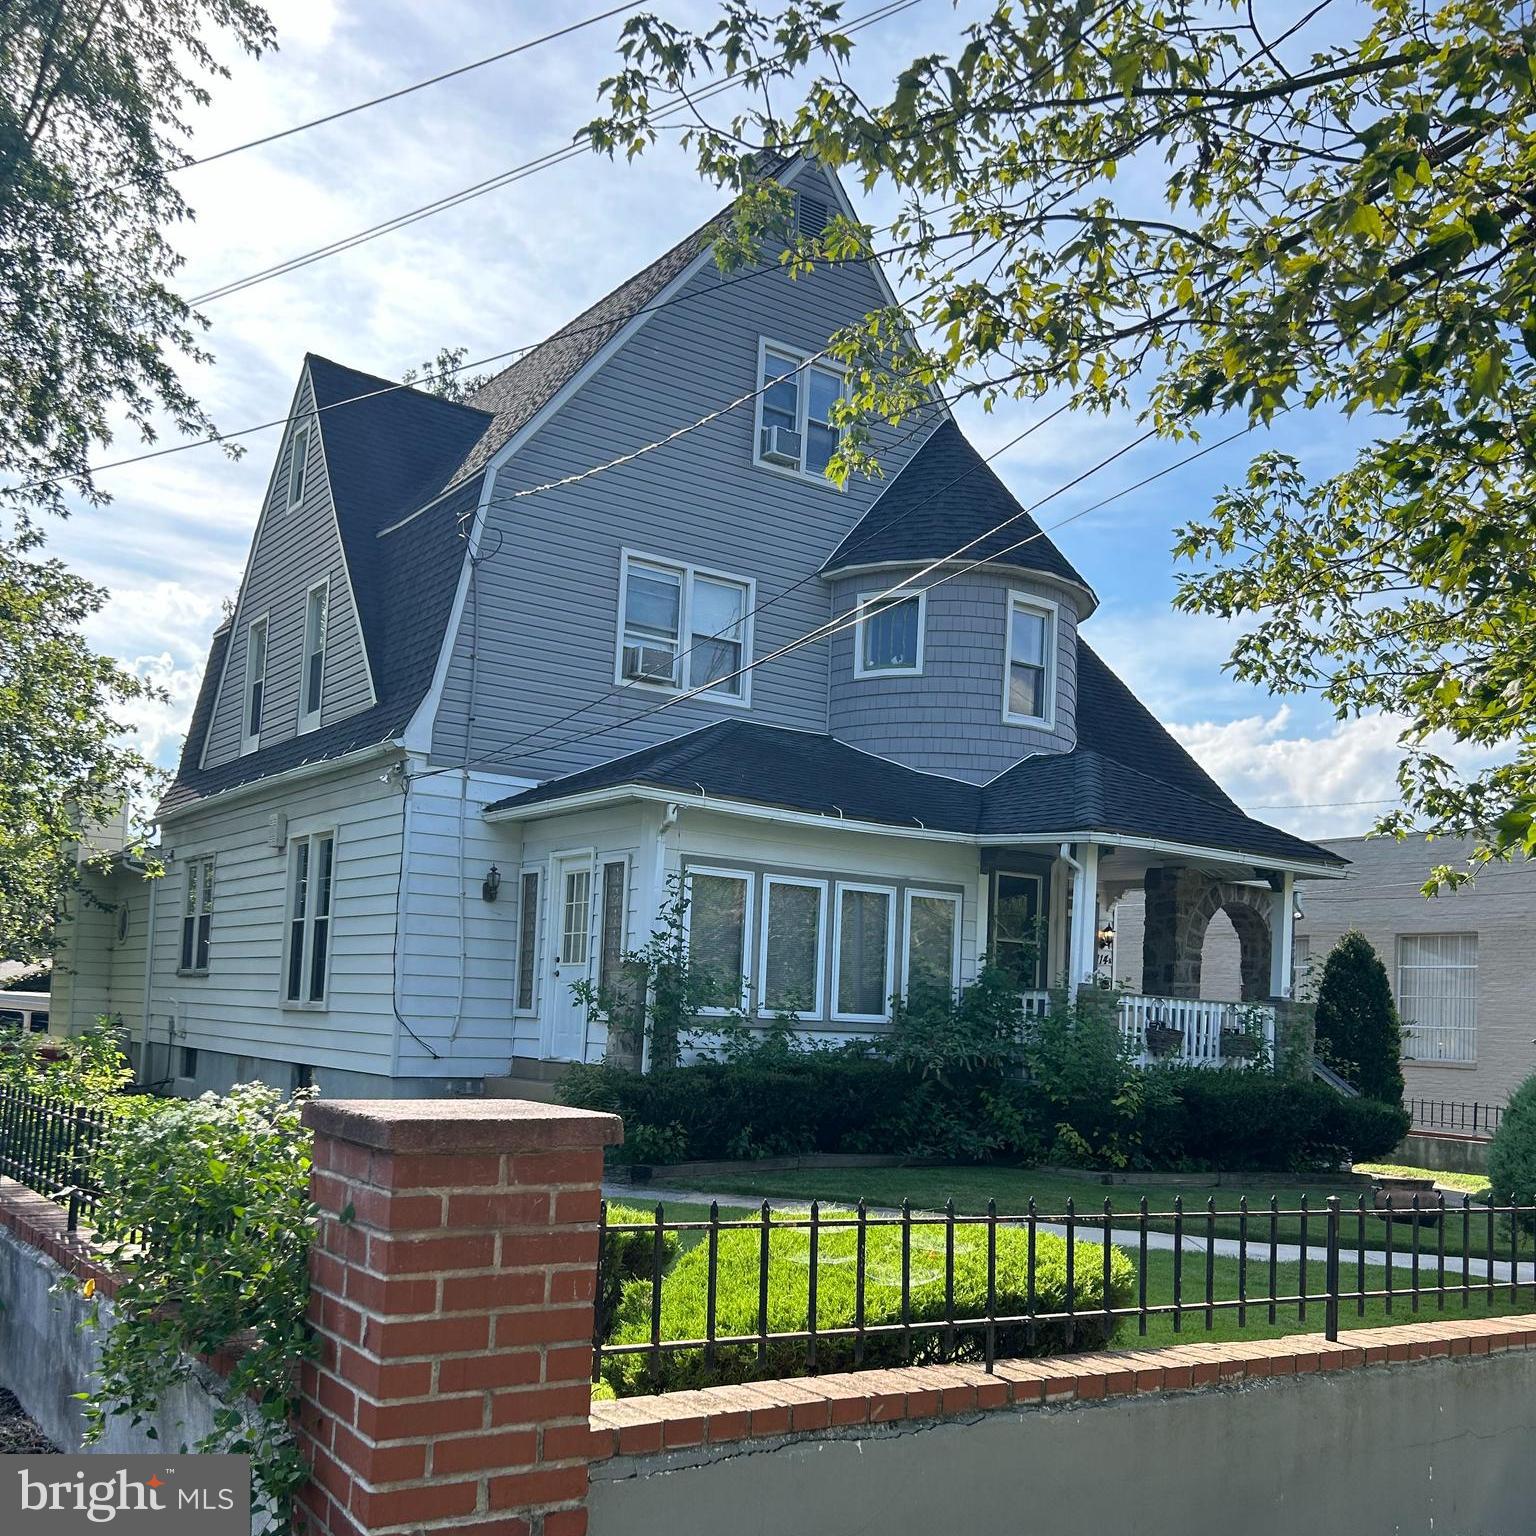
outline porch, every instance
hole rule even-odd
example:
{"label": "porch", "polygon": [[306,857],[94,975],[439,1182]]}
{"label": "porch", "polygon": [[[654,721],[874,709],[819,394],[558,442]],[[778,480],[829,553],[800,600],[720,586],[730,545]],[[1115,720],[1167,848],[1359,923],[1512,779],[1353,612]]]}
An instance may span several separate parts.
{"label": "porch", "polygon": [[[1052,989],[1098,988],[1115,991],[1118,1022],[1135,1060],[1207,1067],[1245,1064],[1258,1049],[1275,1059],[1279,1008],[1291,995],[1295,867],[1253,863],[1237,853],[1141,842],[1103,843],[1085,840],[1046,848],[1024,844],[983,849],[987,953],[1018,979],[1028,1012],[1044,1011]],[[1237,963],[1220,979],[1202,975],[1205,937],[1218,913],[1236,935]],[[1117,931],[1117,907],[1138,906],[1139,926],[1133,924],[1134,952]]]}

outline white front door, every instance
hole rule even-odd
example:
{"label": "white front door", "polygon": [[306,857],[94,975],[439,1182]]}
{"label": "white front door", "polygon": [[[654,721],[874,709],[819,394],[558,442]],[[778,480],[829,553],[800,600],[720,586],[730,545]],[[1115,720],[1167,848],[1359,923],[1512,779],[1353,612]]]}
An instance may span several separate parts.
{"label": "white front door", "polygon": [[587,1027],[587,1005],[572,993],[573,984],[590,979],[592,954],[592,862],[588,855],[556,858],[550,888],[551,978],[544,1018],[544,1052],[547,1059],[577,1061],[584,1059]]}

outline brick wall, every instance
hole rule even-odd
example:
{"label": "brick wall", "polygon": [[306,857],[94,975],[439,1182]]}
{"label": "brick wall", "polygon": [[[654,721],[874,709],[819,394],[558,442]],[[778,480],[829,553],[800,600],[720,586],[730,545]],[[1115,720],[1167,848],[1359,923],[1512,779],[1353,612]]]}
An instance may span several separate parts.
{"label": "brick wall", "polygon": [[314,1195],[323,1217],[313,1257],[311,1319],[320,1337],[320,1359],[304,1371],[300,1435],[315,1474],[302,1496],[308,1529],[330,1536],[451,1529],[487,1536],[577,1536],[585,1529],[592,1329],[602,1151],[621,1134],[615,1117],[519,1101],[354,1101],[311,1104],[305,1114],[315,1133]]}

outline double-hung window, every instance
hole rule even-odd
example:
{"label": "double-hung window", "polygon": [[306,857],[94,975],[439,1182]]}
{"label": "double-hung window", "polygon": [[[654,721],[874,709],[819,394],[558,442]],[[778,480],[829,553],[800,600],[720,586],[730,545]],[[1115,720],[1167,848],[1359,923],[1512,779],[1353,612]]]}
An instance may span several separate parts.
{"label": "double-hung window", "polygon": [[295,432],[292,443],[287,495],[287,506],[292,507],[301,501],[305,490],[307,475],[307,461],[311,427],[304,425]]}
{"label": "double-hung window", "polygon": [[326,997],[333,899],[335,834],[323,832],[296,839],[290,844],[287,935],[284,969],[284,1001],[292,1005],[322,1006]]}
{"label": "double-hung window", "polygon": [[208,856],[189,859],[186,864],[183,900],[179,971],[184,974],[207,974],[209,963],[211,920],[214,902],[214,858]]}
{"label": "double-hung window", "polygon": [[322,581],[310,589],[307,596],[299,719],[299,731],[311,730],[320,723],[328,620],[328,581]]}
{"label": "double-hung window", "polygon": [[695,867],[688,872],[687,887],[686,937],[693,968],[712,984],[713,997],[709,1005],[699,1009],[700,1013],[718,1015],[737,1007],[750,986],[747,963],[749,940],[752,924],[752,876],[742,871]]}
{"label": "double-hung window", "polygon": [[833,420],[835,405],[844,393],[845,379],[840,369],[820,363],[807,363],[803,353],[764,340],[759,347],[759,381],[755,462],[779,470],[823,479],[841,435]]}
{"label": "double-hung window", "polygon": [[914,982],[953,991],[959,983],[961,899],[956,893],[909,888],[905,894],[905,941],[903,959],[903,991],[909,994]]}
{"label": "double-hung window", "polygon": [[245,681],[242,711],[242,752],[250,752],[259,748],[265,703],[265,688],[269,622],[264,616],[251,622],[246,630]]}
{"label": "double-hung window", "polygon": [[626,553],[623,558],[617,683],[676,690],[708,687],[719,696],[749,702],[749,675],[742,671],[751,657],[752,582],[687,565],[675,564]]}
{"label": "double-hung window", "polygon": [[924,613],[926,593],[921,591],[910,595],[881,598],[878,593],[862,594],[858,601],[863,614],[855,624],[855,677],[921,674],[923,663]]}
{"label": "double-hung window", "polygon": [[895,891],[889,887],[840,882],[837,886],[834,943],[834,1019],[877,1023],[889,1018],[893,968]]}
{"label": "double-hung window", "polygon": [[827,881],[770,875],[763,877],[763,915],[761,940],[759,1013],[767,1017],[784,1011],[815,1019],[823,1016],[823,986],[828,890]]}
{"label": "double-hung window", "polygon": [[1415,1061],[1476,1063],[1477,1054],[1478,936],[1474,933],[1399,936],[1397,942],[1397,1005],[1404,1027],[1403,1055]]}
{"label": "double-hung window", "polygon": [[1015,593],[1009,596],[1007,661],[1004,701],[1005,722],[1050,726],[1054,718],[1055,654],[1056,607],[1049,602]]}

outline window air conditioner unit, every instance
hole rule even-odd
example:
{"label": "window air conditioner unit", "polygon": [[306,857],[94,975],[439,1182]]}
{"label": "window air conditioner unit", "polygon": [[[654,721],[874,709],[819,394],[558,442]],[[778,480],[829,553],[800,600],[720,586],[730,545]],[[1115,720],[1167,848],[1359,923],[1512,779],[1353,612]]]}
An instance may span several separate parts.
{"label": "window air conditioner unit", "polygon": [[768,426],[761,430],[760,458],[765,462],[797,468],[801,462],[802,437],[799,432],[780,426]]}
{"label": "window air conditioner unit", "polygon": [[668,648],[638,644],[624,644],[622,651],[622,672],[625,680],[662,684],[670,686],[675,685],[675,664],[673,654]]}

